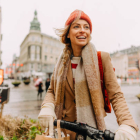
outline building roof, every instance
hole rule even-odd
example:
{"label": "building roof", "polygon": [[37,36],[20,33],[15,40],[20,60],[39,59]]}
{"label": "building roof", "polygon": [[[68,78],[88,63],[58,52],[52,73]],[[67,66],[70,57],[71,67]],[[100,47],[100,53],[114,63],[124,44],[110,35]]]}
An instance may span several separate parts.
{"label": "building roof", "polygon": [[140,46],[136,47],[137,46],[132,46],[129,48],[118,51],[115,52],[110,54],[110,56],[113,56],[119,52],[123,54],[127,54],[138,53],[136,52],[140,51]]}
{"label": "building roof", "polygon": [[59,41],[59,39],[54,37],[47,34],[41,33],[42,35],[47,37],[48,38],[49,38]]}

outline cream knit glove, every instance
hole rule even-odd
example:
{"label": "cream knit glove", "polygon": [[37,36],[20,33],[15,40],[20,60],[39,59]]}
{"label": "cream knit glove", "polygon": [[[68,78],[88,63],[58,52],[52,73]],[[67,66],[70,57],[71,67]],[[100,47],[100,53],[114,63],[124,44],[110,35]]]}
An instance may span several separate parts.
{"label": "cream knit glove", "polygon": [[115,135],[115,139],[113,140],[136,140],[136,130],[130,126],[123,124],[121,125],[120,126],[116,132]]}
{"label": "cream knit glove", "polygon": [[56,116],[54,110],[55,107],[53,103],[47,103],[43,105],[39,114],[38,117],[40,124],[46,128],[49,128],[49,135],[52,136],[53,136],[53,122],[55,118],[56,120]]}

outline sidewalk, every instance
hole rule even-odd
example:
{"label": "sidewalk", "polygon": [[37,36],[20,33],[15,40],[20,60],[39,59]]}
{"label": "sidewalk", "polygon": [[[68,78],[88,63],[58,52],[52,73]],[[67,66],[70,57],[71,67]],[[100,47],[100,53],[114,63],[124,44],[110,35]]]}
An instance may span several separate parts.
{"label": "sidewalk", "polygon": [[16,116],[18,116],[22,118],[25,116],[29,116],[28,117],[33,119],[37,119],[38,115],[40,111],[42,100],[38,100],[40,101],[26,101],[9,103],[4,105],[3,116],[5,115],[9,115],[9,114],[15,117]]}
{"label": "sidewalk", "polygon": [[[36,88],[33,83],[28,84],[30,85],[25,85],[22,81],[21,84],[20,83],[19,87],[15,87],[11,84],[13,80],[9,80],[5,81],[5,84],[8,84],[10,88],[10,94],[9,101],[8,103],[4,105],[3,114],[3,115],[7,115],[9,114],[13,116],[17,116],[24,117],[25,115],[36,120],[40,110],[41,104],[44,101],[42,100],[37,100],[37,92]],[[45,94],[45,90],[42,94],[42,99],[44,99],[46,92]]]}

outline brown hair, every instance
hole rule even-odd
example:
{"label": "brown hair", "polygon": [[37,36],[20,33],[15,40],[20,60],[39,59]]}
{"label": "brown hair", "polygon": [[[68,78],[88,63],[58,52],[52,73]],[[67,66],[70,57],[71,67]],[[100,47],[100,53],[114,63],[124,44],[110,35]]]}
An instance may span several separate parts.
{"label": "brown hair", "polygon": [[67,38],[70,28],[71,24],[65,27],[60,29],[56,29],[55,31],[58,36],[60,37],[60,41],[64,44],[65,44],[65,48],[63,50],[64,55],[63,58],[63,64],[65,65],[68,59],[72,53],[72,51],[71,42],[69,38]]}

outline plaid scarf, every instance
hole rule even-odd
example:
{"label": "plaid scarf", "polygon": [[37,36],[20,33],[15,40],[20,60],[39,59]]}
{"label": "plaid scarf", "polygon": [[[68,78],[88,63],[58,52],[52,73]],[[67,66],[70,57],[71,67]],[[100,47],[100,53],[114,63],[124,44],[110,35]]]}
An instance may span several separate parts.
{"label": "plaid scarf", "polygon": [[[101,130],[105,130],[105,125],[104,118],[105,114],[104,107],[101,103],[103,98],[100,82],[100,76],[98,64],[97,52],[93,44],[89,43],[82,49],[81,60],[77,67],[76,71],[75,84],[75,98],[76,102],[77,120],[79,122],[87,123],[91,126],[96,127]],[[54,83],[55,103],[55,111],[57,118],[57,119],[61,119],[63,109],[64,101],[64,95],[65,89],[66,79],[68,68],[70,62],[70,58],[67,60],[66,65],[63,65],[63,53],[62,53],[55,67],[54,73],[53,76]]]}

